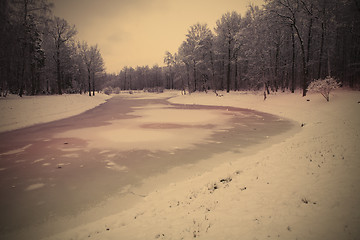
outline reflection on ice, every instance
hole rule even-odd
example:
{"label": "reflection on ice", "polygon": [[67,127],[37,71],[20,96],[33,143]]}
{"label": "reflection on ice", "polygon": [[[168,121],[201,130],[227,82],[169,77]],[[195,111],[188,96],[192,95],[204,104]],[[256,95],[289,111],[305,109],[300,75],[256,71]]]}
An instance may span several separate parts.
{"label": "reflection on ice", "polygon": [[226,113],[226,110],[192,109],[178,109],[174,107],[169,108],[167,105],[157,104],[146,105],[146,108],[134,108],[135,110],[127,115],[134,116],[134,118],[111,121],[111,124],[104,126],[78,129],[61,133],[56,135],[57,138],[79,138],[88,141],[88,147],[102,149],[107,148],[119,150],[125,150],[138,149],[156,151],[171,151],[178,149],[190,148],[196,144],[210,138],[214,132],[225,131],[227,124],[233,116]]}

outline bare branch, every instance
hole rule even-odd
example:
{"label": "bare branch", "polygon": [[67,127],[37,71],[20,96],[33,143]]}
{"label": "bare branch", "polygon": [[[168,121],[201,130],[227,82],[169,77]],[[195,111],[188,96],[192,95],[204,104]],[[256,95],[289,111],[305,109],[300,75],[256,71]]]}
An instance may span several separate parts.
{"label": "bare branch", "polygon": [[274,10],[272,10],[270,11],[276,14],[276,15],[282,18],[290,20],[292,23],[293,25],[295,23],[293,18],[289,17],[290,16],[283,15]]}

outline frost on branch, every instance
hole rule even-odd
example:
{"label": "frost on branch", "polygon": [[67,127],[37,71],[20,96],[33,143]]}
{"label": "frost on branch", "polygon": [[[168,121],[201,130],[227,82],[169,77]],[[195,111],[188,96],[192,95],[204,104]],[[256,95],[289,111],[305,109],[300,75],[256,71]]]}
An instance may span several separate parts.
{"label": "frost on branch", "polygon": [[328,76],[324,79],[320,79],[312,81],[309,85],[308,88],[309,92],[310,91],[321,93],[328,102],[329,102],[329,95],[331,91],[332,90],[338,88],[339,88],[341,83],[339,83],[333,78]]}

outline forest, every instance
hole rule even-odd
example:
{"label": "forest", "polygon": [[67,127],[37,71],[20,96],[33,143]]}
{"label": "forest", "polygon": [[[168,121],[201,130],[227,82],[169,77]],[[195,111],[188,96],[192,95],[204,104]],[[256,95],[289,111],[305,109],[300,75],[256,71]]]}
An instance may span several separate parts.
{"label": "forest", "polygon": [[190,93],[195,91],[222,90],[230,91],[245,90],[286,91],[293,91],[300,89],[305,97],[309,84],[316,79],[323,79],[330,75],[346,86],[356,89],[360,89],[360,2],[356,0],[266,0],[262,7],[250,5],[243,16],[235,11],[225,13],[216,22],[214,30],[205,23],[197,23],[189,27],[184,40],[175,53],[165,52],[160,66],[126,66],[117,74],[106,73],[103,60],[98,45],[90,46],[84,41],[80,42],[75,40],[77,29],[65,20],[54,16],[51,11],[52,6],[47,0],[3,0],[0,7],[0,29],[1,33],[0,52],[0,90],[3,97],[9,93],[21,95],[76,93],[84,93],[93,94],[104,89],[131,90],[147,90],[178,89]]}
{"label": "forest", "polygon": [[90,46],[85,41],[79,42],[75,41],[75,37],[77,33],[75,26],[70,24],[64,19],[54,16],[51,11],[53,5],[46,0],[2,0],[0,7],[0,29],[1,33],[0,52],[0,89],[3,97],[9,93],[23,95],[53,94],[72,93],[81,93],[88,92],[90,96],[95,94],[95,91],[99,89],[96,80],[100,75],[104,74],[104,63],[98,45]]}

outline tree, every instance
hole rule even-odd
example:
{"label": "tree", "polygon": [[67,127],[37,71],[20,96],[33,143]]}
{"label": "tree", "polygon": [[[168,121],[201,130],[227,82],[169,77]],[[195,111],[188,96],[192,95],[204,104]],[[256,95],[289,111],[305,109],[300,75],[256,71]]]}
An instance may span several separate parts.
{"label": "tree", "polygon": [[21,97],[24,93],[31,94],[35,94],[40,91],[40,85],[39,83],[45,56],[42,48],[43,40],[42,31],[52,5],[43,0],[2,0],[0,6],[0,33],[1,37],[0,46],[0,81],[2,90],[8,89],[13,93],[18,93]]}
{"label": "tree", "polygon": [[332,90],[340,87],[341,83],[339,83],[333,78],[329,76],[324,79],[320,79],[312,81],[309,85],[308,88],[309,92],[310,91],[321,93],[324,98],[329,102],[329,95]]}
{"label": "tree", "polygon": [[266,90],[268,90],[270,83],[271,53],[271,49],[273,44],[271,40],[271,35],[268,29],[269,28],[266,16],[264,12],[260,10],[257,6],[250,6],[243,21],[245,22],[244,26],[241,30],[241,37],[240,41],[242,42],[242,56],[245,61],[246,66],[246,71],[245,75],[247,80],[248,89],[259,89],[265,85]]}
{"label": "tree", "polygon": [[89,47],[87,43],[84,40],[83,42],[78,44],[83,60],[87,70],[88,80],[88,86],[89,96],[91,96],[91,89],[93,93],[93,97],[95,94],[95,78],[97,73],[104,71],[104,63],[101,55],[97,45],[91,46]]}
{"label": "tree", "polygon": [[290,89],[292,93],[300,86],[304,97],[308,89],[309,79],[320,79],[327,75],[335,77],[351,87],[360,86],[360,21],[358,9],[354,0],[266,0],[263,8],[251,5],[243,18],[235,12],[229,12],[223,15],[217,22],[214,35],[205,24],[197,24],[190,26],[185,39],[179,47],[177,53],[173,54],[166,52],[164,59],[165,67],[154,66],[145,71],[139,66],[133,70],[129,67],[121,71],[119,77],[122,88],[159,87],[188,89],[189,93],[193,91],[212,89],[225,89],[229,91],[233,89],[253,89],[258,90],[264,86],[267,92]]}
{"label": "tree", "polygon": [[95,86],[96,80],[95,82],[96,76],[96,75],[104,71],[104,62],[102,57],[100,53],[100,49],[99,51],[98,46],[96,43],[96,45],[91,47],[91,50],[93,54],[94,59],[93,64],[93,70],[92,68],[93,76],[93,96],[95,96]]}
{"label": "tree", "polygon": [[[209,66],[208,67],[212,45],[213,37],[212,33],[206,24],[201,24],[197,23],[199,24],[192,25],[188,31],[187,38],[183,43],[179,50],[179,56],[186,66],[188,73],[190,73],[190,67],[192,69],[194,86],[193,91],[199,90],[199,80],[202,80],[202,91],[206,86],[209,74],[208,72]],[[190,74],[189,75],[188,82],[188,86],[189,92],[191,91],[190,80]]]}
{"label": "tree", "polygon": [[[21,95],[26,94],[32,94],[57,93],[61,94],[65,91],[70,93],[81,92],[85,89],[85,79],[87,72],[84,62],[79,50],[73,40],[76,33],[75,26],[70,24],[65,20],[51,15],[51,8],[53,4],[46,0],[1,0],[0,6],[0,94],[5,95],[9,92]],[[97,85],[96,80],[99,79],[99,72],[103,71],[103,62],[100,54],[98,53],[94,55],[97,57],[96,63],[91,71],[92,90],[94,94]],[[93,48],[94,52],[99,52],[97,46]]]}
{"label": "tree", "polygon": [[167,66],[168,70],[166,78],[167,78],[167,87],[170,89],[174,88],[173,74],[172,69],[172,68],[175,62],[174,59],[173,55],[168,51],[166,51],[165,54],[164,58],[164,62]]}
{"label": "tree", "polygon": [[183,80],[183,76],[182,79],[182,86],[184,93],[187,87],[189,94],[191,94],[191,86],[190,73],[191,55],[191,50],[189,46],[186,41],[184,41],[179,48],[178,53],[179,58],[181,62],[185,65],[186,73],[186,81]]}
{"label": "tree", "polygon": [[55,53],[53,57],[55,61],[56,65],[57,79],[58,94],[62,94],[62,79],[61,72],[62,68],[61,63],[61,54],[65,47],[65,44],[69,41],[73,39],[77,32],[74,25],[70,26],[66,20],[58,17],[54,17],[51,22],[51,27],[49,31],[54,41]]}
{"label": "tree", "polygon": [[[309,83],[309,79],[316,71],[318,76],[321,74],[321,64],[325,39],[326,22],[329,17],[326,13],[326,8],[325,1],[318,0],[314,1],[310,0],[275,0],[269,1],[268,5],[271,12],[284,21],[284,23],[290,24],[292,31],[292,36],[296,36],[297,38],[300,49],[301,62],[302,68],[302,82],[303,96],[306,96],[307,87]],[[313,52],[320,52],[318,70],[317,72],[314,67]],[[315,42],[314,39],[321,39],[321,43]],[[315,47],[320,49],[315,51]]]}
{"label": "tree", "polygon": [[230,91],[231,79],[231,64],[232,60],[237,58],[237,53],[239,45],[236,45],[236,36],[240,29],[241,16],[237,12],[229,12],[223,15],[222,15],[221,19],[216,22],[217,26],[215,29],[215,31],[219,40],[224,47],[222,50],[224,51],[224,55],[227,55],[227,72],[226,76],[227,82],[226,88],[228,93]]}
{"label": "tree", "polygon": [[[302,61],[303,77],[302,87],[303,89],[303,96],[306,96],[307,86],[308,85],[307,81],[308,71],[306,57],[306,51],[303,33],[300,28],[303,25],[300,21],[301,2],[298,0],[278,0],[274,2],[274,9],[271,11],[279,17],[290,24],[292,28],[295,32],[295,34],[298,38],[301,50]],[[309,26],[310,30],[311,28],[310,24]]]}
{"label": "tree", "polygon": [[10,62],[12,62],[12,58],[10,60],[11,52],[9,48],[9,43],[16,41],[11,41],[12,35],[9,31],[12,29],[9,21],[9,0],[4,1],[0,1],[0,36],[1,34],[0,43],[0,95],[6,96],[8,91],[9,79],[11,74],[9,69],[10,67]]}

